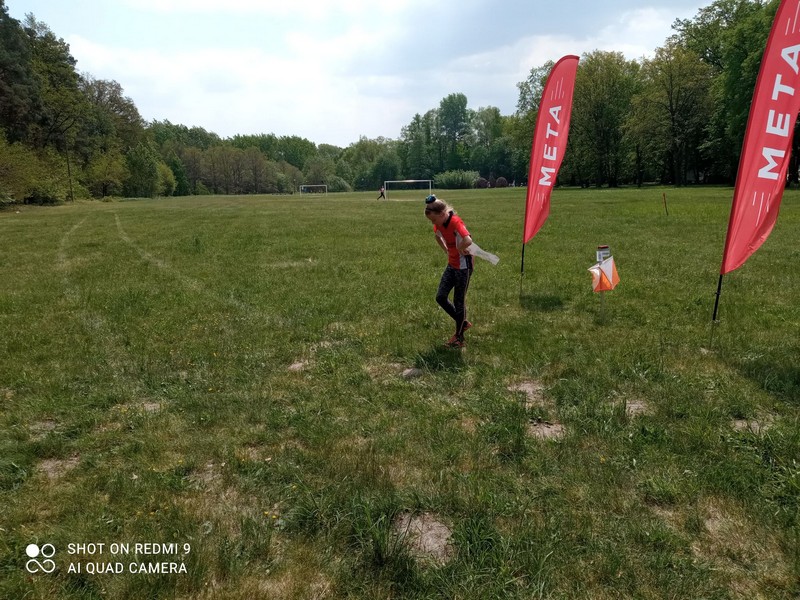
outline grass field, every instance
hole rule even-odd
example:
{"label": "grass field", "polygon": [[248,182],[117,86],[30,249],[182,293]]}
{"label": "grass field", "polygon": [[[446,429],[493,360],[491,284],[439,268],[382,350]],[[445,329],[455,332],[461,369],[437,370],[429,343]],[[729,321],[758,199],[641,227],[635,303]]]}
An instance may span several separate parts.
{"label": "grass field", "polygon": [[[373,193],[305,197],[209,197],[80,204],[0,213],[0,598],[84,599],[105,598],[318,598],[787,599],[800,597],[800,192],[788,191],[773,235],[744,267],[725,278],[718,326],[710,322],[732,191],[728,189],[556,190],[549,221],[528,246],[521,293],[519,270],[524,190],[441,192],[459,210],[478,245],[502,257],[497,267],[480,260],[470,287],[467,349],[443,349],[452,325],[433,299],[446,258],[435,243],[421,202],[375,202]],[[592,292],[589,272],[598,244],[610,244],[622,283],[603,300]],[[42,554],[29,563],[28,544],[39,545]]]}

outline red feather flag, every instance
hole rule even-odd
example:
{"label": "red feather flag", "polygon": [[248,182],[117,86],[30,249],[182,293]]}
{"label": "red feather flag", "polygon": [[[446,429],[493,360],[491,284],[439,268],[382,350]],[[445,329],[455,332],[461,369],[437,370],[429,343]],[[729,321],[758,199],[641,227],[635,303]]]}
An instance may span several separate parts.
{"label": "red feather flag", "polygon": [[550,196],[565,153],[572,109],[572,102],[579,57],[572,55],[562,57],[553,67],[545,85],[539,107],[534,133],[529,170],[523,241],[523,247],[537,233],[549,215]]}
{"label": "red feather flag", "polygon": [[781,0],[762,60],[752,102],[742,150],[720,274],[723,275],[740,267],[760,247],[770,234],[776,221],[787,176],[793,133],[800,105],[800,0]]}

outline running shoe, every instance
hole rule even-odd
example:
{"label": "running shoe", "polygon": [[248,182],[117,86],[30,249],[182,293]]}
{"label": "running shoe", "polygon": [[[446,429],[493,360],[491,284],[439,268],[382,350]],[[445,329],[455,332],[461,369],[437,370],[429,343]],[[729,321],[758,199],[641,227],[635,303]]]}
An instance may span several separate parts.
{"label": "running shoe", "polygon": [[456,335],[453,335],[445,344],[446,347],[455,348],[462,348],[465,344],[463,338]]}

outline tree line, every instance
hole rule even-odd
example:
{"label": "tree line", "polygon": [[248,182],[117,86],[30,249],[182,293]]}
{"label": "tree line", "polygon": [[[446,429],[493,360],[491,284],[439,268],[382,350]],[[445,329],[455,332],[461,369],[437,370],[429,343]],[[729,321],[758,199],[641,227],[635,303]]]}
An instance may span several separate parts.
{"label": "tree line", "polygon": [[[330,191],[373,190],[389,179],[437,179],[487,185],[525,183],[538,102],[552,62],[532,68],[525,81],[519,82],[516,112],[503,116],[497,107],[469,108],[465,94],[453,92],[424,114],[415,114],[396,139],[363,137],[345,148],[313,142],[297,136],[239,135],[224,139],[206,129],[161,121],[145,122],[119,83],[80,73],[66,43],[31,14],[22,22],[11,18],[0,0],[0,202],[57,202],[79,197],[143,197],[203,194],[291,193],[302,184],[326,184]],[[733,183],[759,63],[779,1],[716,0],[691,19],[675,21],[672,34],[650,59],[628,60],[619,52],[595,51],[582,55],[577,76],[568,149],[559,176],[559,184],[587,186],[712,183]],[[454,173],[470,173],[470,177],[445,177]],[[789,169],[797,180],[797,163]]]}

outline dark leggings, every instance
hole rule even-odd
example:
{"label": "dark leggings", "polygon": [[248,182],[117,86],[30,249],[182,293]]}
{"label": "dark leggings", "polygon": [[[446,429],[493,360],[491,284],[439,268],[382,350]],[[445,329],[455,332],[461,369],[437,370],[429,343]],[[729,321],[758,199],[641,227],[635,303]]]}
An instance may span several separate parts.
{"label": "dark leggings", "polygon": [[[456,335],[461,336],[463,333],[464,324],[466,320],[466,306],[465,301],[470,279],[472,272],[472,268],[456,269],[449,265],[447,265],[440,282],[436,297],[437,302],[456,323]],[[453,302],[449,300],[449,292],[454,289]]]}

